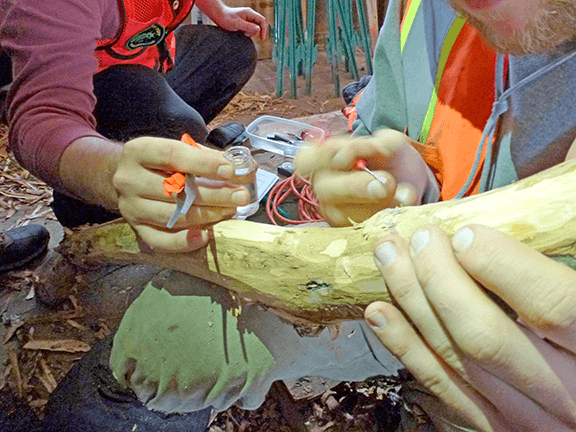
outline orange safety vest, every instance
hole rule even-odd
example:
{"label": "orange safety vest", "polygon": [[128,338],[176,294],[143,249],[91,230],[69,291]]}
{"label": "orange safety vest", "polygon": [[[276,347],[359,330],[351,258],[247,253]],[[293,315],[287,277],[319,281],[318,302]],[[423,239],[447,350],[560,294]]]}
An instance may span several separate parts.
{"label": "orange safety vest", "polygon": [[122,64],[138,64],[162,71],[166,71],[172,67],[175,54],[175,39],[172,32],[186,17],[192,8],[195,0],[118,0],[121,18],[121,27],[114,39],[98,40],[95,55],[98,61],[98,72],[112,66]]}
{"label": "orange safety vest", "polygon": [[[461,17],[457,17],[445,38],[440,56],[438,70],[429,107],[420,132],[418,141],[423,145],[419,150],[439,181],[441,187],[440,200],[448,200],[454,198],[463,186],[472,168],[478,146],[495,100],[495,74],[496,52],[485,44],[476,30]],[[401,26],[401,43],[403,47],[418,9],[421,5],[422,0],[408,0]],[[473,181],[466,195],[478,194],[484,154]]]}

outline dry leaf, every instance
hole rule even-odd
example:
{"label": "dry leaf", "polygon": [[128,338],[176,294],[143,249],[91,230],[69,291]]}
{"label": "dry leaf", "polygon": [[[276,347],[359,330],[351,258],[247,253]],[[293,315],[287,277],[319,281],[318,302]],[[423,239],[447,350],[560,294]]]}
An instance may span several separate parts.
{"label": "dry leaf", "polygon": [[3,344],[5,344],[11,339],[18,329],[24,325],[26,321],[22,320],[20,321],[15,323],[11,323],[7,330],[7,331],[3,339]]}
{"label": "dry leaf", "polygon": [[75,353],[78,352],[86,352],[90,351],[90,346],[83,342],[76,340],[33,340],[26,343],[23,347],[24,349],[35,350],[42,350],[55,351]]}
{"label": "dry leaf", "polygon": [[22,398],[24,394],[24,386],[21,374],[16,351],[11,348],[8,350],[8,354],[10,361],[12,373],[13,373],[16,381],[16,388],[18,397]]}

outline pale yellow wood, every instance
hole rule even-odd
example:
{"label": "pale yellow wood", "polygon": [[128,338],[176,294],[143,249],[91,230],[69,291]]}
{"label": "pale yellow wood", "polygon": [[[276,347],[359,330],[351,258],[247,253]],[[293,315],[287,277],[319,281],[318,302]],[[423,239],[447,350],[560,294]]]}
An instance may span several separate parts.
{"label": "pale yellow wood", "polygon": [[379,31],[378,8],[378,0],[364,0],[366,7],[366,15],[370,34],[372,47],[372,54],[374,51],[378,37]]}
{"label": "pale yellow wood", "polygon": [[576,255],[576,160],[572,160],[501,189],[469,198],[416,207],[383,210],[362,224],[344,228],[288,228],[235,220],[218,223],[212,228],[213,241],[209,248],[186,254],[153,253],[138,243],[132,229],[122,221],[81,230],[65,239],[61,253],[78,261],[89,261],[155,263],[212,281],[237,293],[239,298],[269,306],[279,314],[301,323],[328,323],[360,317],[365,306],[375,300],[388,300],[388,294],[373,260],[372,248],[379,237],[392,233],[408,238],[423,224],[440,225],[450,236],[467,223],[481,223],[508,233],[537,250],[549,255]]}

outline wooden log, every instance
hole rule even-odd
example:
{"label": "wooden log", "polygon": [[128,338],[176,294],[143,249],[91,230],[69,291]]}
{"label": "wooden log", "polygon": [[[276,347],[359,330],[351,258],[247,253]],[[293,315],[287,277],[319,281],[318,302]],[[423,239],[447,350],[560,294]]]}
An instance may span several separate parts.
{"label": "wooden log", "polygon": [[328,324],[361,317],[364,307],[374,300],[389,300],[385,285],[374,263],[372,250],[377,239],[386,234],[394,233],[408,239],[422,224],[436,224],[451,235],[468,223],[481,223],[508,233],[548,256],[574,256],[576,237],[576,160],[572,160],[500,189],[469,198],[421,206],[383,210],[365,222],[346,228],[303,228],[281,227],[244,221],[225,221],[214,225],[212,232],[213,240],[209,247],[189,253],[179,254],[151,251],[138,241],[130,226],[121,221],[83,229],[69,236],[63,241],[60,252],[77,263],[110,262],[151,263],[178,270],[213,282],[235,292],[241,300],[261,303],[296,323]]}

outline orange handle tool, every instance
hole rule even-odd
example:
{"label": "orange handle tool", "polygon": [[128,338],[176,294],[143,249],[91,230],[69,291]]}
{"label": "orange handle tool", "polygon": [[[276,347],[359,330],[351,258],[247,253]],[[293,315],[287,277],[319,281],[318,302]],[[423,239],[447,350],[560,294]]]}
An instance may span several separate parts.
{"label": "orange handle tool", "polygon": [[189,134],[186,133],[182,135],[181,140],[181,141],[185,143],[193,146],[199,149],[201,148]]}
{"label": "orange handle tool", "polygon": [[[176,208],[167,225],[167,228],[172,229],[180,215],[187,213],[196,198],[195,177],[193,174],[174,173],[173,175],[163,181],[164,194],[170,195],[174,192],[177,192],[176,201]],[[184,134],[181,139],[181,141],[200,149],[198,145],[188,134]]]}
{"label": "orange handle tool", "polygon": [[[171,196],[173,192],[179,193],[184,189],[185,185],[185,175],[181,173],[175,173],[163,181],[163,190],[166,195]],[[201,148],[189,134],[185,133],[181,138],[181,141],[185,143],[193,146],[199,149]]]}

